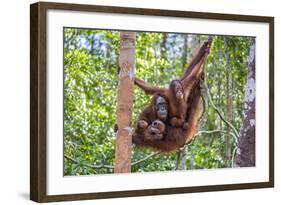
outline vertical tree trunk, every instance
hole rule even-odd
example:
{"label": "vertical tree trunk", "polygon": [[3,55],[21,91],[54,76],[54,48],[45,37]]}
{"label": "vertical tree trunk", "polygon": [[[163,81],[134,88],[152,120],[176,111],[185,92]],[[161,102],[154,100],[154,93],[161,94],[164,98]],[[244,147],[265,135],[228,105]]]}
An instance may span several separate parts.
{"label": "vertical tree trunk", "polygon": [[[224,38],[224,49],[226,64],[226,120],[231,123],[232,123],[232,99],[231,94],[230,69],[230,57],[228,52],[227,51],[227,40],[225,36]],[[227,126],[226,144],[226,148],[225,152],[226,156],[226,167],[231,167],[232,165],[232,148],[230,131],[231,131],[229,126]]]}
{"label": "vertical tree trunk", "polygon": [[248,73],[247,82],[244,101],[243,124],[240,130],[237,153],[235,164],[236,167],[246,167],[255,166],[255,43],[254,41],[250,49],[250,53],[248,69]]}
{"label": "vertical tree trunk", "polygon": [[168,38],[167,33],[163,33],[163,37],[162,38],[160,47],[161,49],[161,58],[162,58],[166,59],[167,57],[167,52],[166,54],[167,50],[167,44],[166,46],[167,42],[167,36]]}
{"label": "vertical tree trunk", "polygon": [[187,168],[186,163],[187,157],[188,147],[186,144],[185,146],[177,151],[176,165],[175,170],[186,170]]}
{"label": "vertical tree trunk", "polygon": [[[218,100],[217,107],[220,107],[221,106],[222,96],[221,98],[222,92],[222,79],[221,75],[222,76],[221,72],[218,72],[218,77],[219,81],[218,86]],[[220,47],[219,52],[219,58],[216,62],[216,66],[219,67],[220,64],[221,66],[222,61],[221,63],[222,59],[222,50]],[[220,119],[219,123],[219,127],[221,131],[222,129],[222,123],[223,123]]]}
{"label": "vertical tree trunk", "polygon": [[134,82],[135,60],[135,44],[136,34],[133,32],[121,32],[120,45],[120,55],[119,64],[120,68],[119,75],[118,98],[117,113],[117,123],[118,127],[116,144],[115,157],[115,173],[125,173],[131,171],[131,152],[132,136],[131,123],[133,104],[133,88]]}
{"label": "vertical tree trunk", "polygon": [[90,43],[91,45],[90,49],[90,53],[92,57],[95,55],[95,50],[94,46],[95,42],[95,32],[90,39]]}
{"label": "vertical tree trunk", "polygon": [[158,59],[157,51],[158,49],[158,34],[154,33],[154,54],[155,62],[154,66],[155,82],[157,84],[159,84],[159,80],[158,67],[157,59]]}
{"label": "vertical tree trunk", "polygon": [[191,39],[191,45],[190,54],[190,58],[188,59],[192,59],[196,53],[195,51],[200,47],[200,36],[198,35],[193,35]]}
{"label": "vertical tree trunk", "polygon": [[184,69],[185,70],[188,58],[188,54],[187,56],[188,50],[188,35],[187,33],[184,37],[183,51],[182,56],[182,70],[184,73]]}

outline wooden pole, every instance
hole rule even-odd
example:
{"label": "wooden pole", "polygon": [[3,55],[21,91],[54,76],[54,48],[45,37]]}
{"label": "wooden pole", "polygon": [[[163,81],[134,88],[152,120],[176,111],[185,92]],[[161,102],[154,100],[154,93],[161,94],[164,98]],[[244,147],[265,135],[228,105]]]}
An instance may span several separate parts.
{"label": "wooden pole", "polygon": [[119,65],[120,69],[119,74],[118,99],[117,110],[117,121],[118,129],[117,134],[115,154],[115,173],[124,173],[131,172],[131,155],[132,135],[131,124],[133,104],[133,88],[134,82],[135,60],[135,48],[136,32],[120,32],[120,52]]}

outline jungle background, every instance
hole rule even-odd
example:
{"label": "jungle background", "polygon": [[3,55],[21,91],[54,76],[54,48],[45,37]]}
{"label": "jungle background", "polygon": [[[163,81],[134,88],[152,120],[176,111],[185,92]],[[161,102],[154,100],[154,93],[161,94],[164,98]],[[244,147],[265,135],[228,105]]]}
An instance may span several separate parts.
{"label": "jungle background", "polygon": [[[116,135],[113,129],[116,119],[120,35],[119,31],[65,28],[64,33],[64,175],[84,175],[113,173]],[[182,150],[168,154],[154,154],[154,150],[144,149],[132,149],[132,172],[168,171],[173,170],[200,169],[225,168],[233,167],[233,163],[237,149],[237,135],[221,118],[218,114],[218,110],[226,121],[231,123],[238,132],[242,126],[243,116],[243,107],[247,78],[250,48],[254,41],[253,37],[221,36],[213,36],[213,43],[205,68],[205,79],[208,88],[205,92],[205,111],[201,121],[200,129],[193,141]],[[171,80],[181,75],[191,59],[194,52],[209,37],[205,35],[141,32],[137,32],[136,47],[136,76],[152,84],[168,86]],[[133,124],[145,105],[150,103],[151,97],[135,86],[134,92],[133,115]]]}

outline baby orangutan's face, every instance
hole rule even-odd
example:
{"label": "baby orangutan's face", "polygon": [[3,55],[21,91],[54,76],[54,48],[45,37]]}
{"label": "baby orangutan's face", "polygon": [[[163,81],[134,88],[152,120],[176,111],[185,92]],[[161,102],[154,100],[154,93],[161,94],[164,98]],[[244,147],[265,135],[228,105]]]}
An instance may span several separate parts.
{"label": "baby orangutan's face", "polygon": [[145,141],[152,140],[159,140],[163,139],[163,134],[165,130],[165,124],[160,120],[156,120],[152,122],[151,125],[149,125],[146,131],[145,136]]}
{"label": "baby orangutan's face", "polygon": [[[155,122],[154,120],[148,128],[149,130],[150,128],[150,132],[151,134],[159,134],[159,133],[163,134],[165,130],[165,124],[160,120],[155,120]],[[153,130],[158,130],[158,133],[157,132],[155,133],[154,132]]]}
{"label": "baby orangutan's face", "polygon": [[172,83],[172,87],[173,91],[174,92],[176,97],[178,100],[182,100],[184,96],[183,91],[182,85],[181,83],[177,81],[173,81]]}

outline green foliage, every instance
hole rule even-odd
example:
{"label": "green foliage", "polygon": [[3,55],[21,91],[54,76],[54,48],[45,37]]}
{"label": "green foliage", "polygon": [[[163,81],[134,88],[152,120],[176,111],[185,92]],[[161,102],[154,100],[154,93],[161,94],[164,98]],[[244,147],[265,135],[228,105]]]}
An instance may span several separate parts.
{"label": "green foliage", "polygon": [[[108,47],[108,37],[112,38],[111,42],[115,45],[119,43],[119,32],[110,32],[69,29],[65,29],[65,39],[71,39],[65,44],[64,55],[64,86],[65,90],[64,103],[64,154],[75,159],[79,163],[75,163],[65,159],[65,175],[82,175],[96,173],[105,173],[109,170],[104,169],[94,170],[84,166],[83,163],[89,163],[93,165],[104,163],[113,164],[114,154],[114,137],[113,126],[115,122],[116,114],[116,93],[118,82],[117,70],[118,46],[109,46],[113,57],[107,57],[107,50],[102,48]],[[92,39],[92,36],[98,36],[92,44],[87,45],[83,39]],[[74,35],[73,40],[68,36]],[[115,62],[110,59],[115,59]]]}
{"label": "green foliage", "polygon": [[[114,165],[115,134],[113,130],[116,119],[116,112],[118,81],[118,69],[120,36],[118,31],[112,31],[65,28],[64,33],[64,157],[64,175],[81,175],[113,173],[113,168],[94,168],[95,165]],[[214,102],[221,110],[225,117],[226,109],[226,68],[225,52],[230,55],[230,72],[233,108],[233,118],[231,122],[237,129],[241,127],[244,91],[246,82],[248,57],[251,38],[241,37],[227,37],[227,46],[222,36],[216,36],[214,40],[211,52],[205,68],[206,78]],[[193,35],[157,33],[138,32],[136,46],[136,76],[152,84],[167,86],[171,79],[181,76],[185,62],[189,61],[189,54],[194,50],[189,43]],[[189,145],[186,163],[188,169],[201,169],[225,167],[225,134],[218,133],[200,135]],[[161,155],[156,155],[132,167],[132,172],[165,171],[175,169],[177,157],[176,153]],[[207,106],[200,130],[228,129],[222,122],[212,107]],[[134,98],[133,123],[144,106],[151,102],[151,96],[146,95],[139,88],[134,89]],[[153,152],[147,149],[133,149],[132,156],[132,163],[141,160]],[[206,40],[207,36],[200,35],[200,41]],[[234,147],[234,140],[232,140],[232,150]]]}

